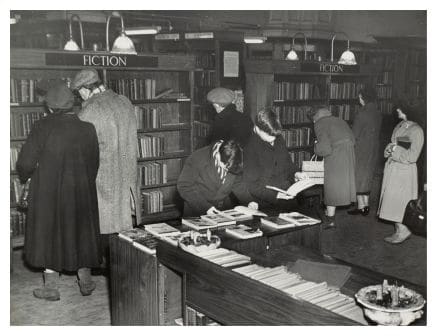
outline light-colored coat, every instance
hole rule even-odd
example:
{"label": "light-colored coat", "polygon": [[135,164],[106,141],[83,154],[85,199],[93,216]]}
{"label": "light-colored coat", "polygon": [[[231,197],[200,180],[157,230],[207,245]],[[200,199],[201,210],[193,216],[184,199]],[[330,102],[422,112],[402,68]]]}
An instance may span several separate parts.
{"label": "light-colored coat", "polygon": [[101,234],[108,234],[132,228],[131,207],[131,192],[134,196],[137,219],[139,223],[140,217],[137,183],[137,156],[138,150],[136,118],[133,105],[126,97],[116,94],[110,89],[93,96],[84,102],[82,111],[79,115],[80,119],[91,123],[95,126],[99,143],[100,157],[100,164],[96,180]]}
{"label": "light-colored coat", "polygon": [[355,160],[354,147],[355,141],[354,136],[350,128],[345,121],[333,116],[323,116],[315,122],[314,128],[317,139],[314,149],[314,154],[324,157],[324,200],[326,205],[331,206],[337,206],[348,205],[356,200],[355,169]]}
{"label": "light-colored coat", "polygon": [[416,123],[409,121],[402,121],[394,129],[391,139],[391,143],[396,143],[398,137],[409,137],[411,144],[409,150],[397,145],[390,157],[387,159],[384,170],[384,175],[382,184],[380,201],[378,213],[380,218],[396,222],[401,222],[403,218],[406,206],[410,200],[417,199],[418,195],[418,182],[416,162],[422,149],[424,141],[424,136],[422,128]]}

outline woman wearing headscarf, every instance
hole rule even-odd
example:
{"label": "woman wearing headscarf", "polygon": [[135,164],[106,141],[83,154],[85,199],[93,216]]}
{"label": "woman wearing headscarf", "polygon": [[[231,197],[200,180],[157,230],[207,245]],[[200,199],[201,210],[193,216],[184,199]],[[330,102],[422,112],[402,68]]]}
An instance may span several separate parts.
{"label": "woman wearing headscarf", "polygon": [[369,198],[374,174],[378,160],[379,152],[379,142],[382,119],[382,115],[377,109],[375,101],[376,99],[376,92],[373,88],[367,87],[360,91],[358,96],[361,107],[354,119],[352,130],[355,136],[356,171],[355,171],[357,195],[357,208],[347,212],[351,215],[360,215],[367,216],[369,213]]}
{"label": "woman wearing headscarf", "polygon": [[411,236],[411,232],[402,222],[404,215],[405,209],[409,201],[418,198],[418,180],[416,163],[421,152],[424,142],[424,133],[421,127],[415,122],[411,120],[413,118],[412,111],[406,104],[401,103],[395,108],[398,118],[401,120],[395,128],[392,134],[391,141],[386,147],[384,153],[384,157],[387,158],[385,165],[378,213],[380,218],[391,221],[395,223],[395,234],[385,238],[386,242],[394,244],[401,243]]}
{"label": "woman wearing headscarf", "polygon": [[335,211],[337,206],[349,205],[356,200],[355,167],[355,155],[354,151],[355,137],[347,123],[343,120],[331,115],[330,109],[326,106],[320,106],[314,109],[315,114],[313,115],[314,127],[316,138],[314,149],[315,154],[324,158],[324,202],[326,206],[326,220],[327,227],[335,227]]}
{"label": "woman wearing headscarf", "polygon": [[32,291],[35,297],[52,301],[61,299],[58,287],[59,272],[66,271],[78,272],[79,285],[82,295],[90,295],[96,286],[91,277],[90,268],[99,267],[101,259],[99,235],[99,220],[95,182],[99,165],[99,151],[96,130],[92,124],[81,121],[72,109],[74,100],[72,92],[63,83],[48,90],[46,97],[46,105],[52,113],[36,122],[18,157],[17,170],[22,184],[31,178],[24,250],[26,261],[32,266],[44,269],[43,275],[44,285]]}
{"label": "woman wearing headscarf", "polygon": [[190,217],[214,213],[218,210],[226,210],[231,208],[235,205],[230,194],[234,194],[239,200],[246,201],[248,197],[243,184],[241,175],[243,163],[242,150],[239,144],[234,140],[220,140],[209,146],[204,147],[192,153],[185,163],[177,182],[177,188],[181,197],[184,201],[184,209],[183,216]]}

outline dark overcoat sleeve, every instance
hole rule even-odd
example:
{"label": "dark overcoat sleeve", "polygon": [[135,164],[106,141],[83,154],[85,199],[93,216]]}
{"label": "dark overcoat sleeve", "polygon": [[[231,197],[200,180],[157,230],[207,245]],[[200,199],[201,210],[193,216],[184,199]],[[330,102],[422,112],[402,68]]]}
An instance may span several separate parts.
{"label": "dark overcoat sleeve", "polygon": [[331,142],[329,135],[329,125],[324,121],[326,120],[321,120],[316,122],[314,126],[316,138],[317,138],[317,143],[315,143],[314,150],[315,154],[323,157],[328,156],[332,153],[332,149]]}
{"label": "dark overcoat sleeve", "polygon": [[181,173],[179,176],[177,183],[177,188],[181,197],[185,202],[189,204],[191,208],[195,209],[197,213],[206,213],[208,209],[214,206],[205,199],[198,187],[199,179],[199,170],[200,168],[193,156],[190,156],[186,161]]}
{"label": "dark overcoat sleeve", "polygon": [[44,147],[43,134],[43,129],[42,122],[38,120],[34,125],[25,143],[22,147],[17,160],[16,167],[19,177],[21,183],[25,183],[32,175],[38,165],[39,160]]}
{"label": "dark overcoat sleeve", "polygon": [[93,180],[96,180],[97,175],[99,166],[100,159],[99,156],[100,155],[99,151],[99,147],[97,135],[95,127],[90,122],[89,126],[90,140],[90,159],[89,166],[91,170],[91,176]]}
{"label": "dark overcoat sleeve", "polygon": [[246,205],[250,202],[254,200],[250,193],[246,183],[244,181],[242,175],[238,175],[235,179],[234,186],[233,184],[232,192],[236,197],[238,200],[240,204]]}

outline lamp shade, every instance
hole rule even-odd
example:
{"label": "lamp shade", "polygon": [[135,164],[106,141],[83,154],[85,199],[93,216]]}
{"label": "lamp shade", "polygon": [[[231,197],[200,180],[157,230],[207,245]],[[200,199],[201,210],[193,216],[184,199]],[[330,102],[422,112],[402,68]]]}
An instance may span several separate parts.
{"label": "lamp shade", "polygon": [[355,57],[356,56],[352,53],[348,47],[347,50],[343,52],[338,62],[339,64],[350,65],[356,65],[357,63]]}
{"label": "lamp shade", "polygon": [[298,55],[297,54],[293,48],[292,48],[288,54],[287,53],[286,60],[294,61],[298,61],[299,59]]}
{"label": "lamp shade", "polygon": [[65,45],[63,50],[72,51],[77,51],[81,49],[78,45],[74,40],[73,38],[72,23],[75,18],[78,21],[80,30],[81,45],[82,49],[84,49],[84,45],[83,30],[81,21],[78,15],[74,14],[70,17],[69,24],[69,39]]}
{"label": "lamp shade", "polygon": [[65,44],[64,49],[64,50],[71,51],[79,51],[80,49],[77,43],[72,39],[71,39]]}
{"label": "lamp shade", "polygon": [[112,53],[129,54],[137,54],[133,41],[128,37],[126,35],[123,31],[118,38],[116,38],[113,44],[113,46],[111,51]]}

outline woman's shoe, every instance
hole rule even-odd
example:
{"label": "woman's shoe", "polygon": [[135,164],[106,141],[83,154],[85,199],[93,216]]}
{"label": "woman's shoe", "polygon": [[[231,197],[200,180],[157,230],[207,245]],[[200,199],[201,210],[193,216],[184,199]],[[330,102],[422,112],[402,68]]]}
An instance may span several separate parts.
{"label": "woman's shoe", "polygon": [[346,212],[350,215],[357,215],[361,214],[362,216],[366,216],[368,215],[370,211],[368,206],[363,207],[365,208],[359,209],[358,208],[351,210],[350,210]]}

